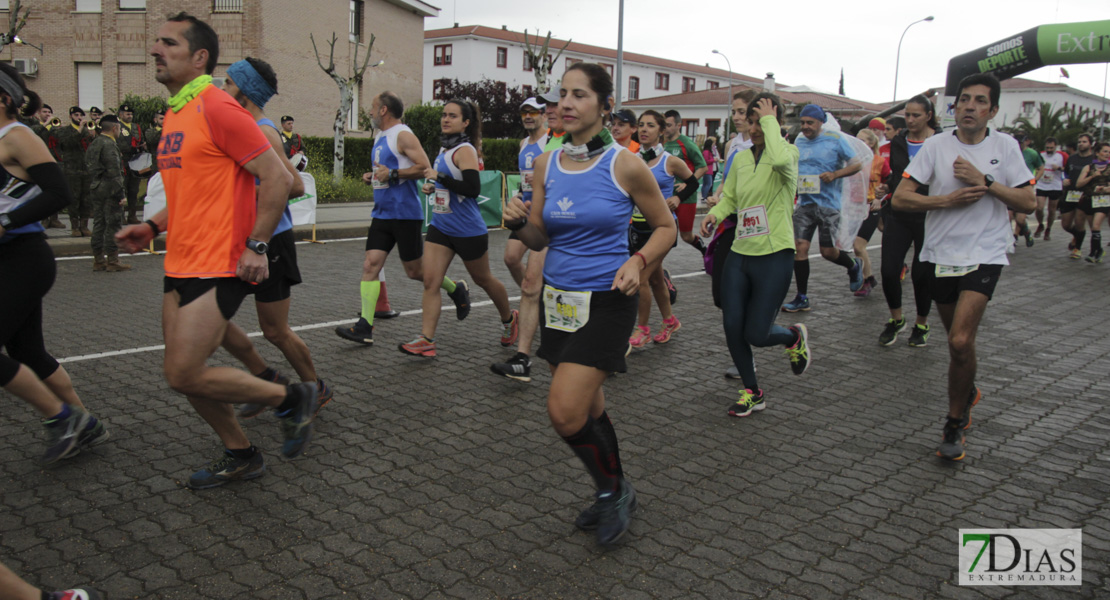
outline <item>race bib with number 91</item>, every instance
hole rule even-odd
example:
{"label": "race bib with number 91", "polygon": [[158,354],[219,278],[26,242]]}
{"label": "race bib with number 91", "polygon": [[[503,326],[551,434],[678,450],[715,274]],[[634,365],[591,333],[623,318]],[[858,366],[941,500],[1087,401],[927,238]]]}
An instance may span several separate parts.
{"label": "race bib with number 91", "polygon": [[592,292],[575,292],[559,290],[549,285],[544,285],[543,300],[545,324],[548,328],[568,332],[576,331],[585,325],[589,321],[590,300]]}

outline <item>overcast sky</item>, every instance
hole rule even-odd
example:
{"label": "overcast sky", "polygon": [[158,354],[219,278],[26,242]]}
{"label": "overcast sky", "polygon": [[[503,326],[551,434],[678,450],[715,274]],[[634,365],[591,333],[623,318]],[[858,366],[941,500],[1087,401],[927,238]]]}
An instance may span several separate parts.
{"label": "overcast sky", "polygon": [[[917,3],[866,1],[832,3],[801,0],[791,2],[743,3],[733,0],[625,0],[624,47],[627,51],[727,69],[725,60],[711,51],[717,48],[729,58],[734,72],[760,78],[770,70],[781,84],[802,85],[836,93],[842,67],[844,71],[846,96],[874,102],[891,101],[894,89],[895,57],[900,35],[908,24],[931,15],[936,20],[914,24],[904,36],[898,80],[900,99],[944,83],[949,58],[1041,24],[1100,20],[1110,18],[1110,0],[1024,0]],[[508,26],[509,30],[552,33],[553,37],[611,48],[617,48],[618,0],[562,0],[542,3],[517,0],[428,0],[441,9],[440,17],[425,19],[426,30],[462,25]],[[1060,66],[1045,67],[1019,76],[1049,82],[1061,82],[1102,97],[1106,63],[1066,66],[1071,79],[1060,79]],[[765,14],[755,11],[756,6],[769,7]]]}

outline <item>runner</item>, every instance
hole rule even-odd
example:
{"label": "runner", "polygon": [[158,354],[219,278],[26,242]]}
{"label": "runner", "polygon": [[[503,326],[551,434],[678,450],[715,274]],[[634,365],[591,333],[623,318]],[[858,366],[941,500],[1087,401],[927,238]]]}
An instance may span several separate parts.
{"label": "runner", "polygon": [[886,180],[890,173],[889,162],[881,156],[878,136],[873,127],[860,131],[857,137],[866,143],[871,150],[873,156],[872,163],[869,167],[870,179],[867,195],[870,206],[869,216],[861,224],[853,243],[853,251],[856,257],[862,261],[862,273],[865,278],[861,288],[854,293],[856,297],[868,297],[872,289],[879,286],[873,275],[871,262],[867,249],[867,245],[879,225],[881,203],[887,192]]}
{"label": "runner", "polygon": [[[265,338],[282,352],[303,382],[315,382],[317,387],[317,412],[332,399],[332,392],[325,382],[318,378],[308,346],[289,326],[288,318],[291,301],[291,288],[301,282],[292,227],[292,216],[287,204],[268,246],[269,277],[253,289],[259,325]],[[255,58],[248,57],[229,66],[223,89],[249,112],[276,153],[282,157],[284,148],[277,125],[265,115],[263,108],[277,91],[277,77],[269,63]],[[264,380],[287,385],[289,380],[267,364],[243,330],[234,323],[229,323],[222,346],[245,365],[251,373]],[[289,200],[304,195],[304,183],[290,161],[282,161],[292,179]],[[239,412],[240,418],[252,418],[267,409],[263,404],[243,404]]]}
{"label": "runner", "polygon": [[564,127],[558,108],[560,100],[558,89],[553,88],[546,93],[537,98],[545,104],[545,116],[548,126],[548,139],[546,144],[543,148],[545,152],[557,149],[561,146],[565,134]]}
{"label": "runner", "polygon": [[[1038,225],[1033,237],[1041,237],[1042,233],[1045,241],[1049,241],[1051,230],[1055,220],[1058,203],[1063,194],[1064,167],[1066,158],[1062,152],[1057,152],[1058,141],[1053,137],[1048,137],[1045,142],[1045,150],[1040,153],[1043,169],[1035,187],[1037,198],[1037,207],[1035,213]],[[1048,211],[1047,224],[1044,219],[1046,204]]]}
{"label": "runner", "polygon": [[1110,161],[1110,142],[1101,142],[1095,148],[1095,160],[1082,170],[1077,180],[1077,186],[1083,190],[1083,195],[1080,206],[1084,213],[1090,217],[1091,223],[1091,235],[1090,254],[1086,257],[1086,261],[1092,263],[1101,263],[1105,252],[1101,244],[1101,226],[1110,210]]}
{"label": "runner", "polygon": [[[363,174],[363,182],[374,187],[374,205],[371,225],[368,230],[360,289],[362,303],[360,319],[352,326],[340,326],[335,329],[337,336],[366,345],[373,345],[373,325],[380,298],[385,292],[385,285],[381,278],[385,260],[396,245],[406,275],[411,279],[424,282],[422,231],[424,212],[416,181],[424,177],[430,163],[420,142],[409,127],[400,122],[405,108],[398,95],[386,90],[372,100],[371,119],[376,132],[373,151],[373,170]],[[439,289],[445,290],[455,306],[458,320],[465,319],[470,310],[469,288],[465,280],[456,282],[443,275],[438,284]]]}
{"label": "runner", "polygon": [[[1032,138],[1026,134],[1021,140],[1021,146],[1023,157],[1028,169],[1034,174],[1034,179],[1040,180],[1044,166],[1044,161],[1039,152],[1032,148]],[[1032,232],[1026,224],[1027,215],[1019,212],[1009,211],[1014,223],[1014,237],[1015,241],[1020,237],[1025,237],[1026,247],[1032,247],[1034,244],[1034,238]]]}
{"label": "runner", "polygon": [[[659,188],[644,162],[614,143],[603,123],[612,104],[613,83],[607,72],[598,64],[579,62],[568,68],[562,79],[560,108],[569,138],[561,149],[541,157],[536,164],[536,180],[544,183],[534,188],[533,211],[516,198],[506,206],[505,221],[533,251],[550,248],[544,269],[545,285],[542,301],[544,319],[538,356],[547,360],[553,376],[546,405],[553,428],[582,460],[597,486],[596,502],[580,514],[574,523],[582,530],[596,530],[599,544],[615,543],[628,529],[630,514],[636,507],[636,492],[624,476],[615,431],[606,410],[602,385],[611,373],[626,371],[627,336],[634,323],[640,274],[648,264],[659,261],[675,239],[674,220],[669,216]],[[628,256],[627,225],[634,206],[642,210],[654,232],[641,252]]]}
{"label": "runner", "polygon": [[1081,248],[1086,235],[1086,214],[1079,208],[1083,193],[1077,184],[1083,168],[1092,163],[1095,158],[1093,150],[1093,137],[1089,134],[1079,134],[1077,141],[1077,151],[1068,158],[1065,169],[1064,192],[1063,202],[1059,206],[1061,226],[1064,230],[1072,234],[1073,238],[1069,245],[1070,259],[1079,259],[1081,255]]}
{"label": "runner", "polygon": [[[531,364],[530,351],[539,320],[539,297],[543,282],[542,273],[546,251],[530,253],[526,267],[521,261],[527,248],[517,236],[516,232],[512,232],[506,244],[504,260],[513,278],[521,289],[521,296],[518,313],[521,322],[516,354],[505,363],[493,363],[490,367],[491,372],[512,379],[525,382],[531,381],[530,372]],[[518,159],[518,168],[521,173],[521,187],[516,195],[526,204],[531,202],[534,170],[534,163],[542,153],[548,139],[548,132],[545,127],[545,119],[540,111],[544,108],[535,98],[529,98],[521,106],[522,123],[528,135],[521,143]]]}
{"label": "runner", "polygon": [[635,113],[631,110],[627,109],[621,109],[613,113],[610,129],[616,143],[626,148],[631,152],[636,153],[640,151],[641,145],[635,137],[637,126],[637,121]]}
{"label": "runner", "polygon": [[792,219],[798,176],[799,150],[782,138],[783,107],[780,99],[771,92],[756,94],[747,111],[753,147],[738,154],[722,187],[721,202],[704,217],[700,228],[703,236],[709,234],[719,221],[732,214],[738,214],[735,239],[726,260],[721,288],[723,322],[730,354],[745,386],[739,393],[739,399],[729,407],[729,415],[743,417],[766,408],[764,392],[758,385],[751,346],[766,347],[780,344],[785,346],[794,374],[801,375],[808,367],[810,356],[805,325],[798,324],[788,329],[775,324],[778,308],[789,291],[795,247]]}
{"label": "runner", "polygon": [[[906,255],[912,244],[914,251],[910,272],[915,301],[916,317],[909,341],[910,347],[926,347],[930,331],[928,319],[932,304],[930,289],[931,275],[921,263],[920,254],[925,238],[925,213],[895,210],[890,200],[882,207],[883,233],[881,244],[881,266],[882,290],[891,315],[879,338],[880,346],[892,346],[906,326],[902,308],[902,280],[904,276]],[[906,128],[892,139],[890,151],[890,175],[887,188],[892,192],[900,185],[903,172],[920,150],[923,144],[939,130],[932,102],[922,94],[908,100],[904,109]],[[920,195],[928,195],[928,187],[919,188]]]}
{"label": "runner", "polygon": [[889,161],[890,156],[891,142],[900,132],[906,128],[906,119],[900,116],[892,116],[887,119],[885,126],[885,134],[886,142],[880,146],[880,155]]}
{"label": "runner", "polygon": [[436,357],[435,335],[441,310],[440,293],[449,264],[458,253],[475,284],[484,289],[498,310],[502,328],[500,343],[504,348],[516,343],[519,332],[518,312],[510,308],[507,293],[502,283],[492,275],[489,265],[487,227],[481,216],[476,199],[480,192],[479,155],[476,149],[481,139],[481,112],[475,103],[463,100],[451,100],[444,105],[441,123],[441,150],[433,168],[429,167],[425,172],[424,194],[434,194],[432,222],[428,227],[424,250],[424,289],[422,301],[422,334],[410,342],[398,344],[402,353],[424,357]]}
{"label": "runner", "polygon": [[[976,339],[979,324],[1002,271],[1011,239],[1007,209],[1028,215],[1037,204],[1031,187],[1035,182],[1022,157],[1018,144],[1010,136],[988,129],[987,124],[997,113],[1001,85],[988,73],[966,76],[959,84],[954,113],[957,120],[957,130],[929,138],[903,173],[903,178],[892,200],[897,210],[928,211],[921,260],[933,275],[931,291],[948,334],[950,359],[948,381],[948,413],[937,455],[948,460],[964,459],[965,430],[971,426],[971,408],[982,398],[974,382],[977,370]],[[917,192],[920,185],[929,185],[929,196]]]}
{"label": "runner", "polygon": [[800,152],[799,169],[798,202],[793,215],[793,232],[796,237],[796,249],[794,269],[797,289],[796,298],[781,307],[784,312],[809,311],[811,307],[808,295],[808,284],[810,269],[808,254],[813,234],[817,231],[821,256],[827,260],[846,268],[850,283],[849,288],[853,293],[861,288],[864,280],[861,260],[852,258],[835,246],[840,220],[841,203],[840,180],[861,170],[863,164],[853,160],[855,151],[841,133],[821,131],[827,115],[821,107],[810,103],[801,110],[801,129],[803,134],[794,141]]}
{"label": "runner", "polygon": [[[641,114],[638,124],[638,134],[643,146],[639,154],[651,171],[670,210],[674,211],[688,198],[696,195],[699,183],[683,160],[669,154],[662,148],[661,137],[666,125],[665,117],[656,111],[650,109]],[[669,342],[672,335],[681,328],[681,323],[673,313],[670,295],[662,264],[665,254],[656,262],[650,263],[644,271],[640,280],[637,324],[628,343],[634,348],[643,348],[650,341],[660,345]],[[634,209],[628,232],[630,255],[641,251],[654,232],[642,213]],[[663,320],[659,332],[653,337],[648,323],[650,316],[653,294]],[[685,184],[681,191],[675,193],[676,179]],[[677,245],[677,238],[673,241],[672,248]]]}
{"label": "runner", "polygon": [[[701,150],[692,139],[682,134],[682,119],[679,111],[671,109],[665,112],[666,124],[664,149],[670,154],[683,160],[696,179],[700,180],[708,168]],[[679,231],[682,240],[696,249],[704,256],[706,248],[700,238],[694,235],[693,229],[698,197],[692,196],[681,203],[677,211]]]}
{"label": "runner", "polygon": [[144,224],[128,226],[116,235],[124,250],[135,253],[148,245],[155,235],[167,230],[163,308],[163,330],[165,341],[164,373],[171,388],[185,395],[196,411],[218,435],[225,448],[218,459],[191,475],[186,485],[195,489],[212,488],[237,479],[253,479],[265,473],[263,454],[252,445],[236,419],[231,404],[256,403],[276,408],[285,439],[281,453],[290,459],[301,454],[311,438],[317,393],[315,382],[282,386],[232,368],[210,367],[205,363],[225,338],[229,322],[254,283],[264,282],[268,274],[267,245],[281,218],[292,182],[285,160],[275,152],[250,114],[210,81],[219,55],[218,37],[209,25],[182,11],[160,26],[150,54],[155,58],[156,78],[170,93],[158,158],[168,206]]}
{"label": "runner", "polygon": [[109,435],[103,423],[87,411],[74,389],[68,373],[46,350],[43,338],[43,299],[54,283],[56,272],[55,261],[41,222],[69,204],[73,200],[60,165],[56,163],[42,139],[18,121],[20,116],[33,115],[42,106],[39,96],[27,88],[21,75],[9,63],[0,63],[0,238],[0,320],[0,348],[6,349],[7,355],[0,353],[0,387],[31,405],[42,416],[47,435],[46,448],[40,460],[42,464],[49,465],[107,440]]}

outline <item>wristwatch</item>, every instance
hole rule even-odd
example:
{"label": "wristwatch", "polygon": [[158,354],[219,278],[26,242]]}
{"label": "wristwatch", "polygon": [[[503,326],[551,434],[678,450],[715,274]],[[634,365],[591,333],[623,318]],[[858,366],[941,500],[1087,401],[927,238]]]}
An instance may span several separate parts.
{"label": "wristwatch", "polygon": [[985,183],[985,187],[990,188],[993,183],[995,183],[995,179],[992,175],[988,174],[984,174]]}
{"label": "wristwatch", "polygon": [[398,169],[389,169],[388,182],[391,186],[396,185],[400,182],[399,171]]}
{"label": "wristwatch", "polygon": [[269,245],[265,242],[252,239],[248,239],[246,243],[246,248],[260,255],[265,255],[268,251]]}
{"label": "wristwatch", "polygon": [[9,213],[0,213],[0,227],[2,227],[6,230],[10,228],[11,224],[11,219]]}

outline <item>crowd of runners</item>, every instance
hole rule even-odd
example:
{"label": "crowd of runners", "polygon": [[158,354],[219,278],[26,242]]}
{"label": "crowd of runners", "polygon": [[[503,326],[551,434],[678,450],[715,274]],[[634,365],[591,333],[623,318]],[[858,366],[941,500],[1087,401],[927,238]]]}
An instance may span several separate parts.
{"label": "crowd of runners", "polygon": [[[739,92],[732,100],[732,119],[738,133],[719,162],[680,133],[678,113],[614,111],[613,80],[599,64],[575,63],[555,88],[520,105],[526,136],[519,145],[520,185],[502,209],[510,233],[503,259],[522,296],[516,310],[489,265],[489,234],[478,210],[481,110],[467,99],[451,99],[444,105],[440,154],[432,161],[406,124],[402,99],[387,90],[373,97],[371,115],[377,134],[364,182],[374,187],[375,201],[359,286],[361,311],[357,322],[335,329],[339,337],[369,347],[380,310],[382,266],[396,246],[406,276],[423,283],[421,331],[413,341],[391,340],[407,356],[434,358],[443,291],[460,321],[471,315],[471,286],[445,276],[456,254],[499,313],[488,334],[516,353],[489,368],[494,375],[531,382],[533,345],[551,373],[546,402],[552,427],[582,462],[595,484],[596,496],[574,523],[609,545],[625,534],[638,497],[622,468],[615,425],[606,410],[604,384],[619,385],[628,355],[650,344],[667,344],[682,326],[673,309],[678,296],[663,263],[680,239],[702,252],[732,363],[724,374],[743,383],[727,412],[741,418],[766,408],[771,394],[758,383],[753,348],[782,346],[793,374],[803,375],[812,361],[807,326],[778,324],[779,314],[821,309],[810,295],[808,253],[815,232],[821,257],[846,269],[848,292],[863,296],[880,287],[891,313],[876,340],[890,347],[909,324],[902,310],[902,279],[910,276],[916,313],[909,346],[927,346],[934,302],[948,336],[947,415],[936,454],[946,460],[962,460],[972,407],[978,402],[976,340],[979,324],[1016,242],[1050,237],[1057,211],[1071,240],[1071,258],[1079,258],[1090,225],[1090,263],[1102,261],[1100,227],[1110,209],[1110,146],[1083,134],[1070,157],[1051,138],[1040,153],[986,126],[998,109],[1000,86],[991,75],[973,75],[960,82],[953,130],[940,131],[933,102],[921,95],[907,101],[903,116],[875,120],[854,141],[816,104],[801,109],[801,136],[787,140],[783,102],[773,93]],[[316,371],[310,350],[288,323],[292,287],[301,282],[287,202],[304,192],[296,171],[284,157],[281,135],[263,109],[278,89],[278,76],[267,63],[249,57],[231,64],[223,91],[210,83],[220,48],[210,26],[182,12],[160,26],[153,48],[156,76],[170,94],[157,159],[168,199],[165,210],[115,236],[120,248],[133,253],[167,230],[163,308],[165,381],[184,396],[224,445],[217,458],[187,479],[189,488],[204,489],[263,475],[266,463],[239,421],[273,409],[283,432],[282,455],[296,458],[311,441],[315,416],[334,394]],[[17,119],[38,110],[39,99],[10,66],[0,63],[0,162],[5,185],[0,193],[0,280],[24,282],[0,289],[0,383],[42,415],[48,438],[41,462],[52,464],[109,439],[109,429],[81,401],[68,374],[47,351],[42,334],[42,300],[54,282],[54,261],[40,222],[71,200],[65,179],[44,143]],[[231,321],[243,300],[253,293],[264,338],[280,349],[300,381],[294,383],[263,359],[245,332]],[[840,244],[849,179],[863,178],[869,210],[848,248]],[[696,223],[694,209],[708,169],[706,158],[722,164],[721,186],[701,191],[711,209]],[[248,370],[208,366],[208,358],[223,346]],[[883,231],[878,276],[873,274],[867,244],[877,228]],[[432,221],[423,235],[423,202],[432,205]],[[1031,234],[1024,215],[1036,212],[1038,229]],[[0,587],[19,578],[0,569]],[[659,312],[659,329],[652,335],[653,302]],[[792,279],[797,293],[787,302]]]}

